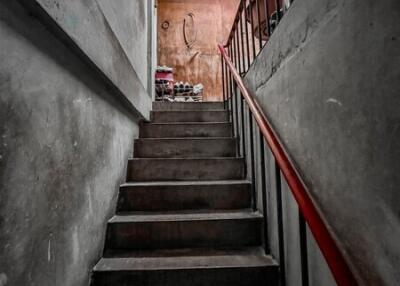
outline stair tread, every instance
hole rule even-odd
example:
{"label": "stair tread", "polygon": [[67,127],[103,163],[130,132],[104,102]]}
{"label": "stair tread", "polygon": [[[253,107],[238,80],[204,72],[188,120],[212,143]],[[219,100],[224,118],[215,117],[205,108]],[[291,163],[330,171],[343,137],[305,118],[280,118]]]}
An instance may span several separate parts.
{"label": "stair tread", "polygon": [[199,110],[217,110],[224,109],[224,103],[222,102],[153,102],[153,110],[161,111],[174,110],[194,110],[192,109]]}
{"label": "stair tread", "polygon": [[153,110],[152,112],[162,113],[167,112],[180,112],[184,113],[193,112],[206,112],[204,113],[211,112],[227,112],[226,110],[222,109],[205,110],[191,109],[180,110],[178,109],[174,110],[170,109],[172,110]]}
{"label": "stair tread", "polygon": [[134,140],[139,141],[149,141],[153,140],[155,141],[159,141],[166,140],[164,141],[171,140],[178,140],[183,141],[188,140],[209,140],[207,141],[214,140],[236,140],[236,138],[234,137],[164,137],[160,138],[139,138]]}
{"label": "stair tread", "polygon": [[149,125],[211,125],[222,124],[226,125],[231,123],[229,121],[211,122],[203,122],[199,121],[197,122],[145,122],[142,124]]}
{"label": "stair tread", "polygon": [[277,264],[271,256],[264,254],[262,248],[258,247],[246,248],[233,250],[213,249],[190,249],[168,250],[158,250],[143,252],[131,252],[132,257],[110,257],[101,259],[94,269],[96,271],[125,271],[158,270],[162,270],[210,268],[222,268],[277,267]]}
{"label": "stair tread", "polygon": [[260,212],[251,210],[231,210],[227,211],[225,210],[223,211],[198,211],[166,212],[132,212],[125,214],[120,214],[116,215],[109,220],[109,223],[150,222],[164,222],[187,221],[201,221],[218,220],[257,219],[262,218],[262,214]]}
{"label": "stair tread", "polygon": [[210,160],[241,160],[244,158],[242,157],[199,157],[194,157],[176,158],[173,157],[171,158],[165,157],[167,158],[161,158],[157,157],[155,158],[129,158],[130,161],[139,161],[143,160],[154,161],[161,161],[165,160],[174,161],[183,161],[195,160],[199,161]]}
{"label": "stair tread", "polygon": [[125,187],[146,186],[176,186],[174,185],[181,186],[188,186],[197,185],[206,186],[211,185],[209,186],[216,185],[222,185],[243,184],[251,184],[251,182],[247,180],[215,180],[203,181],[199,181],[195,180],[197,181],[165,181],[143,182],[128,182],[121,185],[121,187]]}

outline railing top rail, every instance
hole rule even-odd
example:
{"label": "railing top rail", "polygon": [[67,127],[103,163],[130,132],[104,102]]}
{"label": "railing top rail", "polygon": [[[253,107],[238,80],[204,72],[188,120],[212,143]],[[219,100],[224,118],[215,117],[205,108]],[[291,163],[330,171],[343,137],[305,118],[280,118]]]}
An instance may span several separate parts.
{"label": "railing top rail", "polygon": [[277,137],[271,125],[256,100],[250,94],[245,86],[243,81],[226,52],[224,46],[220,44],[218,47],[222,56],[243,96],[259,128],[271,150],[280,169],[285,178],[292,193],[299,206],[299,209],[308,225],[336,281],[339,286],[354,286],[358,284],[348,264],[338,246],[329,231],[317,209],[308,193],[304,184],[295,168]]}

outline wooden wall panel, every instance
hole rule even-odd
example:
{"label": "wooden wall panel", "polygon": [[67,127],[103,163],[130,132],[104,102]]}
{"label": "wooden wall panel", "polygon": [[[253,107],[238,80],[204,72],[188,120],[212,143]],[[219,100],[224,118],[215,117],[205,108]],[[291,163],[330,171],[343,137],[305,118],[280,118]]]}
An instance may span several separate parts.
{"label": "wooden wall panel", "polygon": [[[221,69],[220,57],[217,48],[217,44],[225,42],[228,36],[239,2],[239,0],[158,0],[158,64],[173,67],[175,80],[183,81],[187,81],[194,84],[201,83],[205,86],[204,101],[215,101],[222,100]],[[195,39],[193,46],[189,47],[185,44],[184,30],[184,24],[185,18],[187,22],[186,28],[186,37],[189,42]],[[162,28],[163,22],[168,22],[170,26],[166,29]],[[194,25],[189,14],[192,13],[194,18]]]}

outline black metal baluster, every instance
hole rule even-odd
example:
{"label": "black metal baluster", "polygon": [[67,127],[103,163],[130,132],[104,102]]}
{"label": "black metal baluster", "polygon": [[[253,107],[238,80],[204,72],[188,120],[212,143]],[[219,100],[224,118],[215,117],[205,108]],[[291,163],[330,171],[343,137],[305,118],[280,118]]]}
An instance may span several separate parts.
{"label": "black metal baluster", "polygon": [[275,28],[276,28],[276,27],[278,24],[281,18],[280,8],[281,9],[280,5],[281,7],[280,2],[282,0],[275,0],[276,8],[276,20],[277,20]]}
{"label": "black metal baluster", "polygon": [[239,67],[239,63],[240,65],[239,58],[238,53],[239,55],[238,46],[238,36],[237,31],[236,29],[234,35],[235,42],[234,40],[235,47],[234,52],[235,50],[235,58],[236,68],[238,71]]}
{"label": "black metal baluster", "polygon": [[227,94],[227,98],[228,104],[227,102],[229,112],[230,112],[229,116],[231,116],[232,108],[231,102],[231,98],[230,87],[229,88],[230,83],[230,79],[229,77],[230,71],[225,61],[226,71],[226,84]]}
{"label": "black metal baluster", "polygon": [[259,0],[256,0],[256,8],[257,16],[258,28],[259,44],[259,52],[257,53],[260,53],[262,48],[262,39],[261,26],[261,22],[260,9],[259,4],[260,4]]}
{"label": "black metal baluster", "polygon": [[[236,83],[234,85],[234,90],[235,106],[235,115],[236,131],[236,135],[239,140],[240,140],[239,126],[238,109],[238,94],[237,90],[238,90]],[[241,153],[240,148],[241,147],[237,146],[237,150],[240,157],[241,155]]]}
{"label": "black metal baluster", "polygon": [[244,110],[245,102],[243,96],[241,96],[241,118],[242,136],[241,140],[242,142],[242,154],[245,161],[246,162],[245,167],[245,176],[247,176],[247,169],[246,152],[246,142],[245,137],[246,139],[245,131],[246,133],[245,126],[245,121]]}
{"label": "black metal baluster", "polygon": [[241,76],[246,71],[245,58],[244,40],[243,31],[243,20],[242,13],[243,5],[243,1],[241,1],[241,9],[239,13],[240,25],[241,44],[241,48],[242,54],[241,52],[242,64],[242,69]]}
{"label": "black metal baluster", "polygon": [[[234,112],[235,116],[235,131],[236,136],[239,136],[239,126],[238,111],[238,107],[237,88],[236,81],[234,81],[233,86],[233,93],[235,104],[235,108]],[[238,35],[237,30],[235,30],[234,37],[234,48],[235,46],[234,52],[234,56],[237,70],[239,67],[240,61],[239,61],[238,42]],[[235,29],[237,28],[237,24],[235,24]],[[239,152],[239,156],[240,154],[240,150],[238,150]]]}
{"label": "black metal baluster", "polygon": [[[231,116],[232,132],[232,136],[235,136],[235,128],[234,111],[234,107],[235,109],[234,103],[235,105],[234,96],[234,92],[233,88],[234,86],[233,77],[231,72],[229,69],[229,79],[230,85],[229,83],[230,92],[231,110]],[[233,60],[233,45],[232,45],[231,45],[232,49],[229,49],[229,56],[232,62]],[[232,39],[233,42],[233,38]]]}
{"label": "black metal baluster", "polygon": [[308,262],[307,240],[306,222],[300,210],[299,211],[299,228],[300,248],[301,264],[302,282],[302,286],[308,286],[309,284]]}
{"label": "black metal baluster", "polygon": [[231,47],[232,45],[232,53],[231,60],[234,65],[235,68],[237,68],[236,55],[235,57],[236,53],[235,37],[235,32],[233,35],[232,42]]}
{"label": "black metal baluster", "polygon": [[247,72],[251,64],[250,61],[250,47],[249,40],[248,29],[248,25],[247,18],[248,20],[247,13],[247,0],[242,0],[244,3],[244,8],[245,24],[246,42],[247,60],[247,67],[246,72]]}
{"label": "black metal baluster", "polygon": [[263,135],[260,129],[259,128],[259,133],[260,155],[260,169],[262,200],[263,213],[264,231],[264,241],[265,245],[264,246],[265,252],[266,254],[270,253],[269,237],[268,228],[268,223],[267,219],[268,215],[268,209],[266,180],[266,176],[265,171],[266,173],[265,162],[265,144]]}
{"label": "black metal baluster", "polygon": [[225,79],[225,83],[226,99],[226,110],[230,111],[229,110],[229,99],[228,82],[228,69],[224,58],[224,63]]}
{"label": "black metal baluster", "polygon": [[221,68],[222,82],[223,98],[224,108],[226,111],[226,98],[225,81],[225,68],[223,55],[221,53]]}
{"label": "black metal baluster", "polygon": [[253,1],[255,0],[250,0],[249,6],[250,4],[249,11],[250,15],[251,31],[251,36],[252,44],[253,56],[252,60],[253,62],[256,56],[255,39],[254,31],[254,27],[253,10],[252,12],[253,6]]}
{"label": "black metal baluster", "polygon": [[234,80],[232,78],[232,91],[233,109],[233,113],[232,111],[234,122],[233,127],[234,131],[233,136],[236,136],[237,134],[237,128],[238,130],[237,123],[237,108],[236,91],[236,84]]}
{"label": "black metal baluster", "polygon": [[266,29],[268,30],[266,30],[268,34],[268,40],[265,42],[267,43],[271,35],[270,19],[269,8],[268,6],[269,0],[265,0],[265,7],[266,23]]}
{"label": "black metal baluster", "polygon": [[281,174],[280,169],[277,162],[275,160],[275,167],[276,189],[277,212],[278,228],[278,232],[279,254],[280,276],[280,278],[281,286],[286,286],[285,260],[284,239],[283,222],[282,199],[282,187]]}
{"label": "black metal baluster", "polygon": [[236,30],[235,34],[237,37],[236,45],[237,51],[238,67],[238,71],[240,75],[241,73],[241,69],[242,71],[241,65],[241,61],[240,52],[241,54],[240,47],[240,39],[239,28],[238,26],[239,22],[238,20],[236,26]]}
{"label": "black metal baluster", "polygon": [[255,166],[254,147],[253,128],[253,117],[251,112],[249,108],[248,110],[248,114],[249,114],[248,118],[249,122],[249,142],[251,166],[251,173],[252,187],[251,185],[252,191],[253,200],[252,205],[254,210],[258,209],[257,208],[257,198],[256,189],[255,184],[256,186],[255,175]]}

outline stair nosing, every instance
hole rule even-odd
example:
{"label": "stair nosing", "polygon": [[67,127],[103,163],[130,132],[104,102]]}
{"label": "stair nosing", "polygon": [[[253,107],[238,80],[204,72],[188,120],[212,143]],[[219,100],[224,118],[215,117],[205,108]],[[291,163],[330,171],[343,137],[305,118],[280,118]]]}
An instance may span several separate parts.
{"label": "stair nosing", "polygon": [[225,124],[230,124],[232,123],[228,121],[216,122],[200,122],[202,121],[196,122],[197,121],[193,122],[143,122],[143,124],[150,125],[196,125],[209,125],[222,124],[227,125]]}
{"label": "stair nosing", "polygon": [[202,213],[193,213],[189,212],[183,213],[172,213],[155,214],[151,211],[144,212],[140,212],[140,214],[135,214],[135,212],[130,212],[130,214],[125,215],[117,214],[112,217],[108,222],[109,224],[128,223],[149,223],[166,222],[170,222],[213,221],[240,220],[246,220],[250,219],[253,220],[257,220],[262,219],[262,215],[259,211],[255,211],[237,211],[236,212],[230,211],[225,211],[217,212],[209,211]]}
{"label": "stair nosing", "polygon": [[200,185],[204,186],[213,185],[222,185],[243,184],[251,184],[251,181],[247,180],[219,180],[195,181],[191,180],[193,181],[159,181],[149,182],[145,181],[141,182],[127,182],[120,185],[120,187],[125,187],[146,186],[167,186],[165,185],[172,186],[176,185],[181,186]]}
{"label": "stair nosing", "polygon": [[192,109],[194,110],[189,109],[187,110],[151,110],[151,112],[228,112],[228,111],[223,109],[207,110],[198,110]]}
{"label": "stair nosing", "polygon": [[198,161],[203,160],[242,160],[245,158],[241,157],[180,157],[176,158],[172,157],[164,157],[146,158],[136,157],[132,157],[127,160],[131,161],[148,160],[160,161],[164,160],[177,161],[181,161],[186,160],[184,161],[194,160]]}
{"label": "stair nosing", "polygon": [[[274,260],[272,256],[264,253],[261,247],[246,247],[235,251],[231,251],[226,254],[216,255],[209,254],[202,256],[197,255],[169,256],[165,256],[159,257],[155,256],[145,257],[112,257],[102,258],[94,268],[95,273],[96,272],[129,271],[145,271],[199,269],[227,269],[250,268],[278,267],[278,263]],[[103,264],[107,262],[123,262],[120,267],[105,267]],[[242,262],[244,258],[246,261]]]}
{"label": "stair nosing", "polygon": [[160,137],[162,138],[155,137],[152,137],[148,138],[139,138],[135,139],[135,141],[152,140],[232,140],[232,141],[237,139],[234,137]]}

